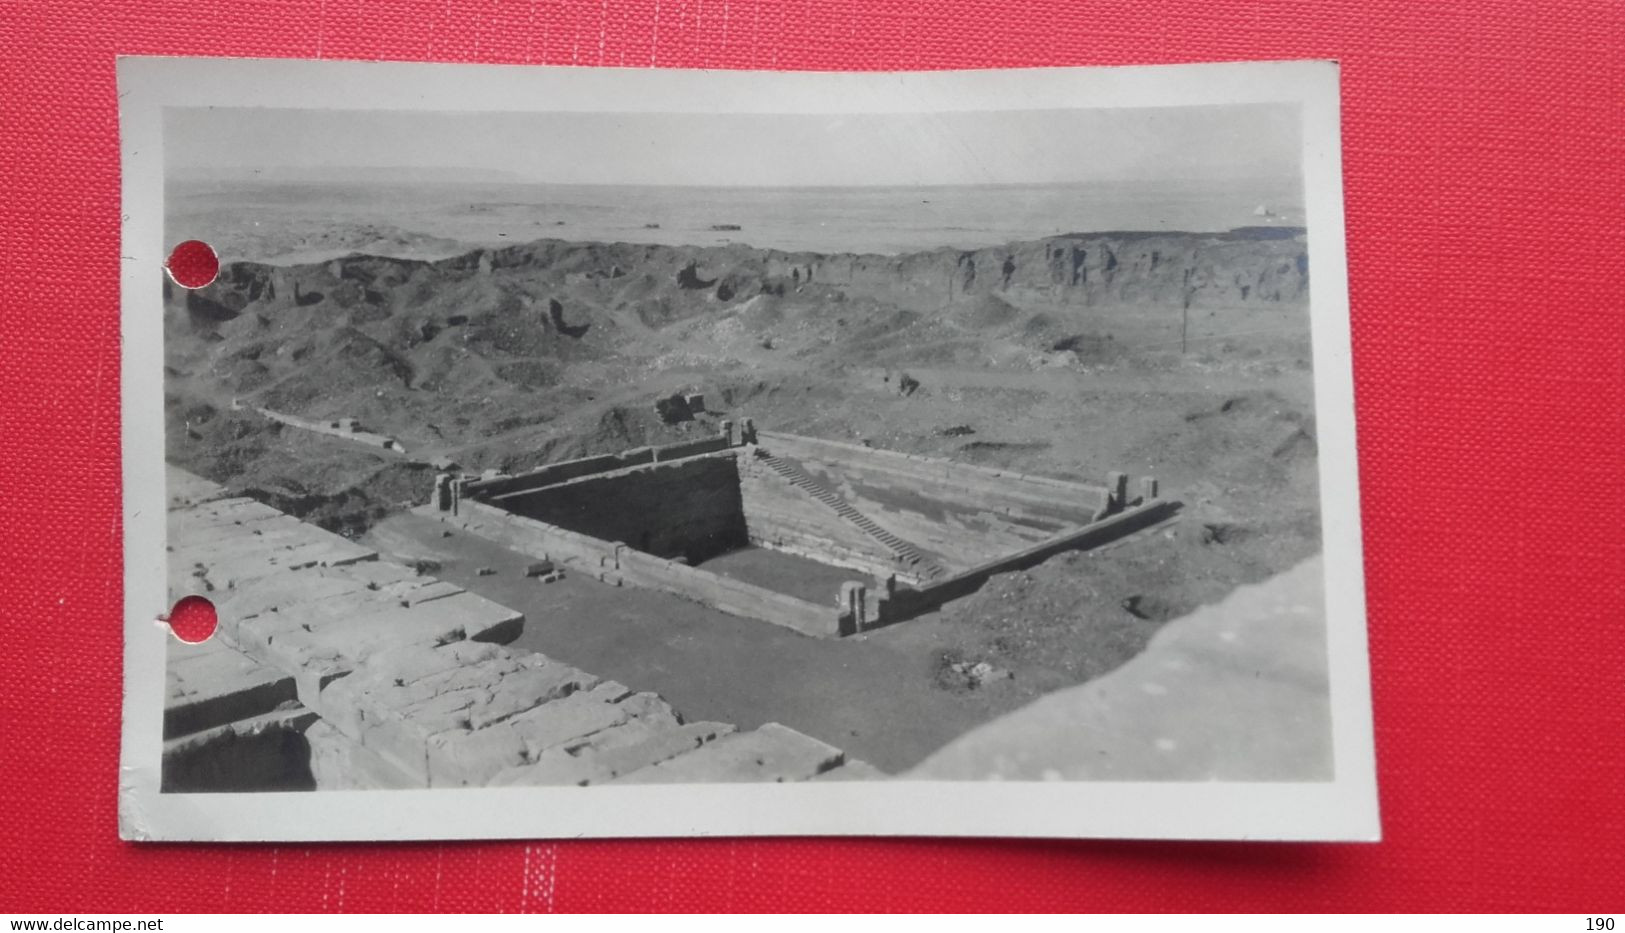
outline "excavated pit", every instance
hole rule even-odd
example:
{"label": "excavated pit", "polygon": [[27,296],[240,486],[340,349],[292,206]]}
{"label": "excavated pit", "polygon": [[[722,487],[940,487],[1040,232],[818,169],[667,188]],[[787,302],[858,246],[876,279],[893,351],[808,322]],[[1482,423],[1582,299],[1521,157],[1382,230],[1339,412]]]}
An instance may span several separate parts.
{"label": "excavated pit", "polygon": [[1155,480],[1142,480],[1139,496],[1131,499],[1126,476],[1112,473],[1106,486],[1094,486],[794,435],[761,433],[748,423],[726,424],[718,437],[546,465],[523,474],[437,479],[435,502],[421,510],[532,556],[574,565],[605,583],[646,587],[689,598],[722,611],[786,626],[814,636],[844,635],[906,619],[973,591],[993,574],[1038,563],[1063,550],[1097,546],[1161,520],[1177,506],[1157,497]]}

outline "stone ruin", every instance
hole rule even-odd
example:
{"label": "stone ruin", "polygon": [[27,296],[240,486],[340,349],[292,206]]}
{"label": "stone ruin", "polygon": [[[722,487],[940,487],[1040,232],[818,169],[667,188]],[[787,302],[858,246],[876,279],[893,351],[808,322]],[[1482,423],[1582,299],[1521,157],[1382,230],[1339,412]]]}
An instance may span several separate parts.
{"label": "stone ruin", "polygon": [[[1101,546],[1169,518],[1178,505],[1160,498],[1157,480],[1146,476],[1132,497],[1126,473],[1110,473],[1104,486],[1096,486],[788,434],[761,432],[749,419],[724,422],[715,437],[560,462],[515,475],[437,476],[431,503],[417,511],[525,554],[555,560],[603,582],[662,590],[727,612],[820,636],[847,635],[910,618],[977,589],[993,574],[1032,566],[1059,552]],[[849,579],[817,602],[768,586],[706,570],[705,562],[747,548],[781,552],[845,572]]]}
{"label": "stone ruin", "polygon": [[[172,599],[199,593],[213,600],[221,621],[215,638],[201,646],[172,643],[167,673],[162,786],[166,792],[624,783],[660,781],[791,781],[881,777],[878,771],[825,743],[774,722],[749,731],[719,722],[689,722],[661,698],[544,656],[503,647],[521,635],[524,614],[429,575],[433,568],[396,565],[370,549],[170,468],[169,580]],[[528,556],[539,580],[583,575],[596,585],[640,587],[816,637],[840,637],[905,620],[977,589],[993,574],[1032,566],[1061,551],[1102,546],[1163,522],[1177,509],[1147,476],[1132,498],[1128,476],[1116,472],[1096,486],[758,429],[744,419],[723,422],[714,436],[555,463],[516,475],[441,472],[419,514]],[[818,563],[845,578],[822,599],[707,569],[706,563],[746,548]]]}
{"label": "stone ruin", "polygon": [[744,731],[727,722],[689,722],[660,697],[599,677],[541,654],[505,649],[524,630],[524,615],[452,584],[381,559],[377,552],[173,468],[169,469],[169,580],[172,599],[203,593],[216,605],[220,625],[211,640],[197,646],[170,640],[166,679],[161,788],[166,792],[363,789],[712,781],[800,781],[878,777],[879,772],[836,748],[776,723]]}

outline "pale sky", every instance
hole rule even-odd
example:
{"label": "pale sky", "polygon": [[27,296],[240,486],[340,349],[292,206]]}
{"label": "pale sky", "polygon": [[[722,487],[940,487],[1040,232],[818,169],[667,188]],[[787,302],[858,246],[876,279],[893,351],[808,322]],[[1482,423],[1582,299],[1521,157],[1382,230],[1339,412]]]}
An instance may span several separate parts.
{"label": "pale sky", "polygon": [[1296,105],[1267,104],[1202,107],[839,115],[741,114],[503,113],[242,109],[175,109],[165,112],[166,166],[171,177],[290,173],[309,179],[324,170],[389,169],[456,178],[458,170],[542,183],[743,186],[827,186],[1063,183],[1139,179],[1297,178],[1300,158],[1299,112]]}

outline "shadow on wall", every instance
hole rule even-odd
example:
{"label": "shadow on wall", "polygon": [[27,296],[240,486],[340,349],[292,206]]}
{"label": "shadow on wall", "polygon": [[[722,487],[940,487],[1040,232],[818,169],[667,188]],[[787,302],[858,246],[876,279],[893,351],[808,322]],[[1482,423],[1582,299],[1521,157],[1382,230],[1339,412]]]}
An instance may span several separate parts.
{"label": "shadow on wall", "polygon": [[160,788],[162,792],[279,792],[315,790],[316,784],[310,767],[311,750],[304,733],[315,718],[313,714],[268,717],[265,721],[250,720],[231,724],[169,742],[164,752]]}
{"label": "shadow on wall", "polygon": [[701,456],[635,470],[587,477],[504,497],[500,506],[514,513],[608,542],[621,542],[646,553],[696,564],[748,545],[737,464],[732,456],[709,457]]}

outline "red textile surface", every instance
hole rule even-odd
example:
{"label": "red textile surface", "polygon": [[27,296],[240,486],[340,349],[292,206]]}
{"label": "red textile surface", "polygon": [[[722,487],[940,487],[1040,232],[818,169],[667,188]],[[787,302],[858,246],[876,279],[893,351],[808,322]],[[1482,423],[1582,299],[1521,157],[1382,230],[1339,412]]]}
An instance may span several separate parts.
{"label": "red textile surface", "polygon": [[[1241,0],[926,3],[921,0],[546,2],[480,0],[247,0],[225,3],[3,0],[0,9],[0,510],[1,683],[0,910],[228,910],[1045,908],[1105,910],[1354,909],[1625,909],[1625,127],[1625,9],[1616,0],[1282,3]],[[1378,749],[1386,841],[1376,846],[759,840],[232,847],[129,845],[115,837],[121,670],[121,574],[118,373],[119,173],[114,68],[116,53],[824,69],[988,67],[1318,57],[1343,61],[1347,207]]]}

